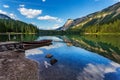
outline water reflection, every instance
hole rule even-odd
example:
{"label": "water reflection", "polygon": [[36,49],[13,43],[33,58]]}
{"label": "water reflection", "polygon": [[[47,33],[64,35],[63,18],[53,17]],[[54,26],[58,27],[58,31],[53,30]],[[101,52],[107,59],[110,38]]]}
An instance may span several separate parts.
{"label": "water reflection", "polygon": [[42,50],[34,49],[29,49],[31,50],[26,50],[25,53],[26,56],[32,55],[43,54],[43,51]]}
{"label": "water reflection", "polygon": [[93,35],[85,36],[80,36],[82,37],[78,36],[73,35],[75,36],[70,35],[72,36],[68,36],[70,41],[72,41],[73,45],[76,46],[84,48],[87,50],[98,53],[99,54],[112,60],[118,63],[120,63],[120,43],[119,42],[120,36],[111,35],[99,36],[101,35],[97,36]]}
{"label": "water reflection", "polygon": [[[74,35],[62,36],[42,36],[38,37],[34,35],[15,35],[17,37],[14,37],[14,35],[11,35],[10,36],[12,41],[31,41],[36,40],[51,39],[53,40],[53,44],[48,46],[45,46],[33,49],[27,50],[26,53],[25,53],[28,58],[35,60],[39,63],[40,71],[40,80],[120,80],[120,65],[117,63],[120,63],[120,44],[119,42],[120,36],[94,36],[88,35],[90,36],[78,36]],[[7,35],[5,36],[1,35],[3,36],[0,36],[0,41],[8,41],[8,39]],[[53,59],[57,59],[58,61],[58,62],[52,65],[50,64],[50,60]],[[46,54],[52,54],[53,56],[51,59],[47,58],[45,58]]]}
{"label": "water reflection", "polygon": [[[116,73],[120,71],[117,69],[120,69],[120,65],[117,64],[113,62],[109,62],[111,63],[108,65],[101,64],[103,65],[97,64],[95,65],[90,63],[88,64],[87,65],[83,70],[83,71],[79,73],[77,79],[80,80],[105,80],[103,79],[107,80],[104,78],[108,78],[108,80],[115,80],[114,74],[117,78],[118,76],[118,79],[120,79],[119,74],[120,76],[120,73]],[[111,76],[105,76],[109,74],[110,74],[113,73],[113,75]],[[109,78],[112,77],[114,78]]]}
{"label": "water reflection", "polygon": [[46,61],[44,61],[44,65],[46,69],[47,68],[52,65]]}
{"label": "water reflection", "polygon": [[[82,40],[84,40],[84,39],[88,40],[86,38],[82,37],[82,39],[80,37],[78,38],[73,37],[69,36],[67,37],[67,41],[71,40],[69,41],[75,46],[69,46],[65,43],[61,42],[56,42],[55,38],[56,39],[60,38],[61,41],[61,38],[64,42],[66,37],[64,36],[60,36],[58,37],[48,37],[52,39],[53,39],[53,44],[49,46],[39,47],[41,48],[37,48],[36,47],[37,51],[41,51],[44,53],[42,54],[39,53],[34,55],[32,54],[27,55],[28,58],[38,61],[40,65],[40,80],[112,80],[117,79],[115,80],[120,80],[120,76],[119,78],[120,72],[120,66],[119,64],[112,61],[107,58],[104,57],[99,55],[96,53],[89,51],[88,47],[87,46],[88,51],[84,46],[88,45],[89,44]],[[44,57],[49,53],[52,54],[54,58],[58,60],[58,62],[53,65],[50,65],[50,59]],[[46,37],[42,37],[37,40],[42,39]],[[82,45],[81,43],[82,42],[86,45]],[[102,47],[97,44],[98,45],[99,47]],[[46,38],[48,39],[47,35]],[[75,47],[78,46],[80,47]],[[79,48],[82,47],[84,48]]]}
{"label": "water reflection", "polygon": [[3,34],[5,35],[0,35],[0,42],[11,41],[33,41],[37,39],[38,37],[38,35],[32,34]]}

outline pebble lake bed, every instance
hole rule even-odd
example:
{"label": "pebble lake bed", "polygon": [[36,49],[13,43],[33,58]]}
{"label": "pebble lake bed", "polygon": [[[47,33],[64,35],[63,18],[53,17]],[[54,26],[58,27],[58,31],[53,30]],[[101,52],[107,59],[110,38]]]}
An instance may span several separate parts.
{"label": "pebble lake bed", "polygon": [[[24,50],[22,50],[20,46],[22,46],[18,43],[14,42],[4,42],[0,43],[0,80],[39,80],[39,74],[38,63],[35,61],[28,59],[25,57],[25,53]],[[16,46],[17,49],[15,49],[15,44]]]}

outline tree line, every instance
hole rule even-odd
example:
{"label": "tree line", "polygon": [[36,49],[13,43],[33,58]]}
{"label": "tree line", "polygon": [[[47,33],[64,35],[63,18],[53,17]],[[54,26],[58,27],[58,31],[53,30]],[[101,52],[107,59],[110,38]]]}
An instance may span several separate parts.
{"label": "tree line", "polygon": [[65,31],[61,30],[39,30],[39,34],[42,35],[66,35],[64,34],[69,35],[76,34],[80,34],[80,30],[69,30]]}
{"label": "tree line", "polygon": [[36,25],[35,27],[33,24],[28,24],[21,21],[9,19],[0,19],[0,33],[14,32],[15,33],[37,33],[39,30]]}
{"label": "tree line", "polygon": [[83,32],[92,33],[120,33],[120,20],[118,19],[116,20],[115,21],[104,24],[100,24],[94,25],[84,28],[83,27]]}

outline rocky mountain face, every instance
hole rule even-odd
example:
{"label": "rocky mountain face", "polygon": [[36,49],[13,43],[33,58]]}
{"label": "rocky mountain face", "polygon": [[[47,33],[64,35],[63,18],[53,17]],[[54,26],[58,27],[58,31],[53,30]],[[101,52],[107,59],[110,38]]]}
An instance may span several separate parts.
{"label": "rocky mountain face", "polygon": [[2,14],[0,14],[0,19],[12,19],[6,15]]}
{"label": "rocky mountain face", "polygon": [[70,27],[74,25],[74,20],[70,19],[67,20],[67,21],[63,26],[58,29],[63,30],[64,30],[64,31],[68,29]]}
{"label": "rocky mountain face", "polygon": [[91,25],[105,24],[111,22],[115,20],[120,19],[120,2],[117,3],[107,8],[97,12],[93,13],[81,18],[73,19],[75,20],[69,19],[68,19],[66,23],[60,28],[59,29],[59,30],[63,30],[74,29],[75,30],[76,29],[80,29],[86,27],[93,26]]}

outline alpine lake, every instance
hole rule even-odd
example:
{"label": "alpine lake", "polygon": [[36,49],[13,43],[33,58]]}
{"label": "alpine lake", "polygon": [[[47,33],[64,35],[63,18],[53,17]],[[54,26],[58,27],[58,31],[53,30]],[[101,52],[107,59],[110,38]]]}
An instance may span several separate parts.
{"label": "alpine lake", "polygon": [[[45,46],[27,50],[25,52],[27,58],[37,61],[39,64],[39,72],[40,80],[120,80],[120,35],[65,35],[59,36],[61,35],[52,36],[48,36],[30,35],[0,35],[0,40],[1,42],[6,41],[38,41],[46,39],[48,39],[52,40],[52,44],[48,46]],[[56,59],[57,61],[55,64],[51,65],[50,62],[51,59]],[[52,58],[48,58],[44,57],[48,54],[54,55],[53,56]]]}

